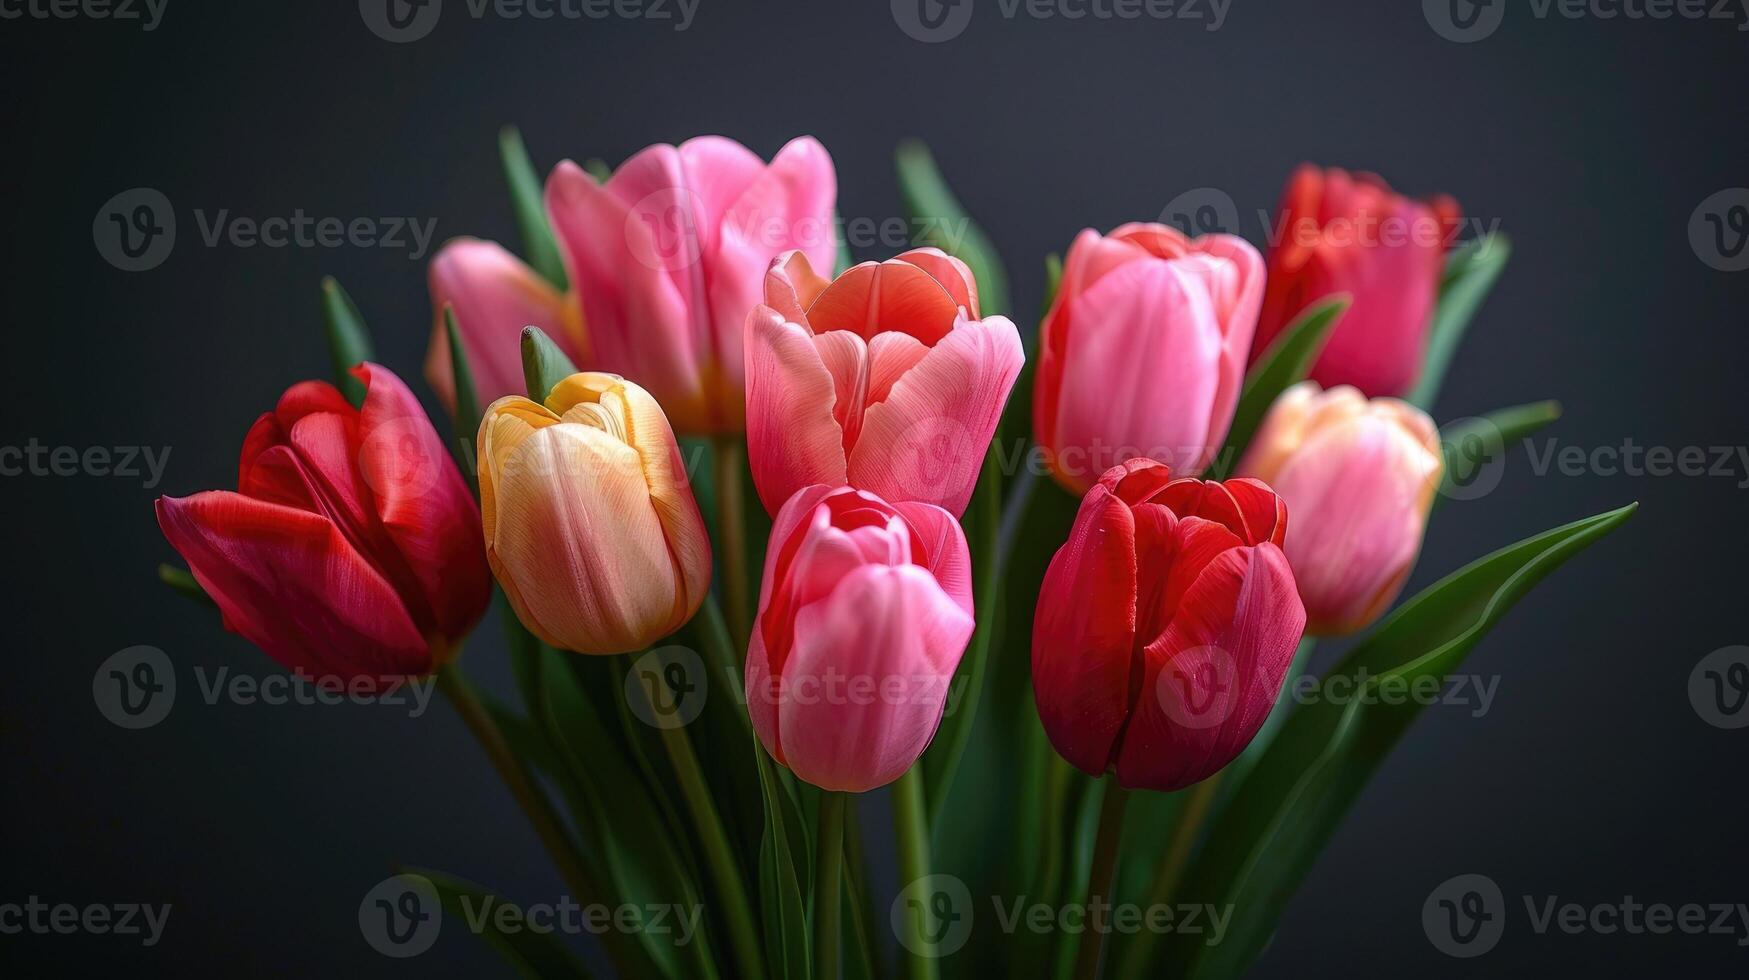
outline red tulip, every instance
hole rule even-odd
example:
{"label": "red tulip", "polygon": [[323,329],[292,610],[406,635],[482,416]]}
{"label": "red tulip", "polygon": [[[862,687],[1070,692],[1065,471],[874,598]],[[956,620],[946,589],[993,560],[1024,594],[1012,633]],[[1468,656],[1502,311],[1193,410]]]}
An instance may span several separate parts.
{"label": "red tulip", "polygon": [[159,498],[156,507],[161,530],[223,614],[225,624],[289,668],[326,676],[383,678],[423,674],[442,664],[483,614],[491,591],[478,512],[469,490],[414,396],[392,372],[374,364],[360,364],[352,372],[368,389],[363,409],[354,408],[332,385],[314,380],[295,385],[249,431],[240,457],[238,491],[207,491],[183,498]]}
{"label": "red tulip", "polygon": [[1253,739],[1277,698],[1307,621],[1282,545],[1286,534],[1287,508],[1266,484],[1245,478],[1218,483],[1172,478],[1166,465],[1137,458],[1107,471],[1083,498],[1071,535],[1049,565],[1035,615],[1032,662],[1034,696],[1044,728],[1060,755],[1091,776],[1113,770],[1124,787],[1171,791],[1196,783],[1224,767]]}
{"label": "red tulip", "polygon": [[1349,293],[1354,301],[1338,323],[1309,376],[1325,387],[1350,384],[1369,396],[1400,395],[1418,380],[1427,332],[1437,300],[1448,245],[1461,217],[1456,200],[1442,195],[1423,203],[1396,194],[1376,175],[1302,165],[1292,176],[1285,190],[1276,227],[1278,238],[1269,253],[1267,289],[1251,358],[1254,363],[1288,324],[1310,305],[1331,294]]}
{"label": "red tulip", "polygon": [[891,504],[862,490],[817,486],[800,489],[777,513],[767,553],[759,610],[745,667],[749,712],[764,749],[803,780],[827,790],[861,792],[889,783],[909,769],[930,742],[943,716],[948,687],[974,627],[970,564],[965,538],[956,521],[939,507],[916,502]]}
{"label": "red tulip", "polygon": [[788,252],[773,261],[765,279],[765,302],[752,310],[746,325],[747,431],[751,469],[762,502],[772,514],[800,488],[816,484],[857,486],[891,500],[933,503],[959,516],[968,504],[988,446],[1025,356],[1016,326],[1004,316],[980,317],[975,281],[964,263],[930,247],[885,261],[861,263],[828,283],[801,252]]}

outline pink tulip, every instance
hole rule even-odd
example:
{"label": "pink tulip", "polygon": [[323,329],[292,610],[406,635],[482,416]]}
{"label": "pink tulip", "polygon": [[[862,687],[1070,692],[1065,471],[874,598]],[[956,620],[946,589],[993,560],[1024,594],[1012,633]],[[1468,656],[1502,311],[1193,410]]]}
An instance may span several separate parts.
{"label": "pink tulip", "polygon": [[1314,382],[1304,382],[1283,393],[1270,411],[1240,466],[1240,473],[1269,482],[1286,502],[1294,520],[1284,546],[1309,617],[1309,632],[1327,635],[1353,634],[1376,620],[1400,592],[1418,555],[1428,514],[1443,472],[1443,457],[1436,428],[1425,412],[1393,398],[1368,399],[1347,385],[1322,392]]}
{"label": "pink tulip", "polygon": [[452,361],[444,317],[445,305],[452,306],[480,405],[525,390],[520,350],[520,333],[527,325],[541,326],[575,363],[586,361],[581,309],[574,294],[561,293],[529,267],[496,243],[461,237],[444,245],[432,262],[427,276],[436,320],[424,367],[425,379],[452,413],[455,407]]}
{"label": "pink tulip", "polygon": [[1109,467],[1137,457],[1157,458],[1185,476],[1196,476],[1212,462],[1232,422],[1264,287],[1263,259],[1246,241],[1228,234],[1189,239],[1173,228],[1155,224],[1127,224],[1105,237],[1090,229],[1082,232],[1069,250],[1059,294],[1041,327],[1040,354],[1033,405],[1035,434],[1059,483],[1079,496]]}
{"label": "pink tulip", "polygon": [[837,253],[833,222],[836,182],[831,158],[817,141],[806,137],[793,140],[767,165],[748,149],[729,139],[711,136],[692,139],[678,147],[657,145],[636,154],[602,185],[569,160],[558,165],[545,186],[548,210],[588,323],[589,368],[621,374],[654,394],[679,432],[694,434],[740,432],[744,426],[742,337],[748,314],[759,302],[763,274],[774,255],[800,248],[821,268],[828,268]]}
{"label": "pink tulip", "polygon": [[930,503],[957,515],[965,511],[987,448],[1025,356],[1016,326],[1003,316],[980,319],[975,282],[965,264],[935,249],[917,249],[882,263],[864,262],[828,283],[800,251],[779,256],[766,275],[764,302],[747,319],[747,430],[752,474],[762,502],[773,513],[800,488],[815,484],[861,487],[889,500]]}
{"label": "pink tulip", "polygon": [[1442,195],[1423,203],[1397,195],[1375,175],[1303,165],[1295,171],[1283,195],[1277,229],[1280,238],[1271,249],[1268,264],[1269,282],[1252,353],[1254,362],[1306,307],[1331,294],[1348,293],[1353,305],[1343,314],[1309,375],[1325,387],[1348,383],[1373,396],[1402,394],[1414,384],[1420,372],[1426,336],[1436,304],[1448,244],[1460,218],[1456,200]]}
{"label": "pink tulip", "polygon": [[827,790],[859,792],[879,787],[901,776],[926,749],[943,716],[948,686],[974,628],[969,554],[963,533],[954,519],[941,508],[915,501],[891,504],[864,490],[817,486],[800,489],[776,514],[765,564],[759,610],[746,663],[746,687],[752,724],[765,750],[803,780]]}

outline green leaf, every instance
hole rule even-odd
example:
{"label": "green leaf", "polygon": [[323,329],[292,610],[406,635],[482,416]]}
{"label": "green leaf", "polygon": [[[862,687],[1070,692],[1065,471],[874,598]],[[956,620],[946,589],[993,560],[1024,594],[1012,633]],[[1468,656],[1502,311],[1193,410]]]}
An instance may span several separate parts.
{"label": "green leaf", "polygon": [[477,932],[520,976],[540,980],[544,978],[588,978],[592,976],[583,963],[550,932],[542,932],[529,928],[502,929],[495,913],[500,906],[513,905],[495,894],[469,881],[429,869],[407,868],[398,873],[422,876],[433,885],[444,913],[453,921],[470,924],[477,919],[482,926]]}
{"label": "green leaf", "polygon": [[1393,697],[1391,705],[1378,695],[1382,685],[1442,684],[1493,626],[1548,573],[1623,523],[1637,508],[1631,505],[1551,530],[1484,557],[1433,585],[1402,606],[1326,676],[1346,676],[1355,694],[1345,699],[1322,699],[1294,711],[1211,832],[1176,901],[1209,902],[1236,910],[1226,938],[1216,946],[1203,945],[1200,937],[1170,936],[1151,965],[1166,976],[1221,977],[1240,975],[1267,944],[1276,921],[1355,799],[1416,717],[1425,698]]}
{"label": "green leaf", "polygon": [[1287,327],[1247,374],[1224,449],[1217,457],[1211,478],[1222,478],[1234,468],[1277,397],[1289,387],[1304,380],[1341,315],[1350,305],[1351,299],[1346,293],[1323,298],[1305,310]]}
{"label": "green leaf", "polygon": [[1493,233],[1477,239],[1454,251],[1448,260],[1431,326],[1419,380],[1407,400],[1426,411],[1432,409],[1452,359],[1472,319],[1493,288],[1511,255],[1511,242],[1503,233]]}
{"label": "green leaf", "polygon": [[984,315],[1010,312],[1007,276],[992,242],[970,218],[941,175],[928,148],[919,140],[902,141],[896,152],[897,175],[907,217],[917,224],[919,244],[935,246],[967,263],[977,283],[981,310]]}
{"label": "green leaf", "polygon": [[1558,401],[1547,400],[1498,410],[1481,417],[1458,420],[1442,428],[1440,434],[1445,465],[1440,494],[1435,503],[1448,499],[1467,499],[1481,495],[1491,488],[1479,484],[1488,468],[1497,464],[1508,447],[1558,419],[1562,413]]}
{"label": "green leaf", "polygon": [[458,464],[474,495],[478,496],[478,482],[475,442],[481,421],[481,414],[474,383],[453,306],[446,304],[444,308],[446,335],[452,366],[452,383],[455,394],[455,409],[452,419],[453,450]]}
{"label": "green leaf", "polygon": [[764,923],[768,963],[782,980],[807,980],[811,968],[808,917],[801,896],[809,874],[798,866],[798,855],[806,853],[806,830],[800,810],[794,799],[783,788],[763,748],[756,747],[760,787],[767,817],[761,842],[758,890]]}
{"label": "green leaf", "polygon": [[567,279],[557,242],[547,217],[542,186],[517,128],[508,125],[499,132],[500,153],[523,246],[524,256],[531,267],[561,292],[567,288]]}
{"label": "green leaf", "polygon": [[357,364],[375,359],[374,350],[368,330],[355,303],[332,276],[322,279],[322,313],[334,376],[340,389],[354,406],[362,406],[365,396],[365,386],[349,372]]}
{"label": "green leaf", "polygon": [[583,165],[584,170],[599,184],[605,184],[612,176],[612,168],[603,160],[599,158],[589,158]]}
{"label": "green leaf", "polygon": [[524,327],[521,337],[521,353],[528,398],[543,403],[553,387],[570,375],[577,373],[577,369],[566,355],[541,328],[532,325]]}
{"label": "green leaf", "polygon": [[843,226],[842,220],[839,214],[835,209],[833,216],[832,230],[838,234],[835,275],[840,275],[854,265],[854,259],[850,250],[847,236],[841,233]]}
{"label": "green leaf", "polygon": [[216,604],[189,571],[167,564],[160,563],[157,570],[159,580],[184,597],[211,608],[217,608]]}

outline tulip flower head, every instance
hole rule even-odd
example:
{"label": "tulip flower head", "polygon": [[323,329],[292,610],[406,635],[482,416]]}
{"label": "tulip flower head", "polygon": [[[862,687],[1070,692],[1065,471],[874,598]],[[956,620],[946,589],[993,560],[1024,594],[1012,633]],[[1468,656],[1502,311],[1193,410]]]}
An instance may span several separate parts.
{"label": "tulip flower head", "polygon": [[746,664],[746,687],[752,724],[765,750],[803,780],[827,790],[862,792],[900,777],[924,751],[942,719],[949,684],[974,628],[969,553],[959,524],[942,508],[915,502],[888,503],[870,492],[814,485],[796,492],[777,513],[767,552],[760,603]]}
{"label": "tulip flower head", "polygon": [[1365,628],[1380,616],[1400,592],[1418,556],[1428,515],[1445,468],[1438,432],[1427,414],[1393,397],[1369,399],[1347,385],[1322,392],[1315,382],[1304,382],[1285,391],[1273,405],[1240,466],[1239,473],[1269,482],[1287,503],[1296,520],[1284,546],[1310,620],[1310,633],[1341,636]]}
{"label": "tulip flower head", "polygon": [[560,381],[541,404],[519,395],[501,398],[486,409],[478,437],[478,465],[486,556],[520,621],[546,643],[581,653],[605,654],[637,651],[676,631],[696,612],[708,587],[712,552],[671,429],[657,402],[640,387],[615,375],[584,371]]}
{"label": "tulip flower head", "polygon": [[858,486],[890,501],[916,501],[937,505],[958,516],[966,509],[988,446],[1025,357],[1015,324],[1000,315],[980,320],[976,284],[965,264],[935,249],[925,247],[884,262],[864,262],[828,283],[801,251],[778,256],[765,277],[765,301],[746,319],[747,439],[755,484],[768,512],[774,513],[803,486]]}
{"label": "tulip flower head", "polygon": [[1121,786],[1174,791],[1206,778],[1234,759],[1254,737],[1277,699],[1307,620],[1281,545],[1287,531],[1287,507],[1267,485],[1247,478],[1218,482],[1171,478],[1168,466],[1137,458],[1107,471],[1083,499],[1070,537],[1053,558],[1041,588],[1033,634],[1032,671],[1035,702],[1050,742],[1067,761],[1091,776],[1113,771]]}
{"label": "tulip flower head", "polygon": [[1059,484],[1079,496],[1108,468],[1138,456],[1160,460],[1189,477],[1206,469],[1224,441],[1236,407],[1264,287],[1263,260],[1241,237],[1216,234],[1190,240],[1170,226],[1128,223],[1107,236],[1085,229],[1070,247],[1058,296],[1041,326],[1038,369],[1033,405],[1035,435]]}
{"label": "tulip flower head", "polygon": [[210,491],[155,502],[160,528],[222,613],[226,628],[246,638],[284,666],[326,677],[382,679],[424,674],[443,664],[484,613],[491,589],[472,495],[417,401],[401,380],[385,368],[366,363],[351,370],[367,389],[362,408],[354,408],[334,386],[314,380],[293,385],[250,430],[241,452],[237,491]]}
{"label": "tulip flower head", "polygon": [[1294,172],[1285,191],[1276,225],[1280,237],[1269,253],[1267,288],[1251,358],[1257,360],[1304,309],[1326,296],[1344,292],[1353,297],[1309,374],[1324,387],[1350,384],[1370,396],[1400,395],[1417,381],[1444,270],[1447,246],[1461,218],[1456,200],[1442,195],[1423,203],[1395,194],[1378,176],[1304,165]]}

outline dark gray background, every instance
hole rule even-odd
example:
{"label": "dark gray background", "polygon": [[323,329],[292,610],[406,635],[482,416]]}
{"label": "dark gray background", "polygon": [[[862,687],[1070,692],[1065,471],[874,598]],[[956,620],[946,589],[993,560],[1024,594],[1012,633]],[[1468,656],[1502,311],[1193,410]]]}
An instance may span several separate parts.
{"label": "dark gray background", "polygon": [[[7,129],[2,445],[171,446],[162,487],[120,478],[6,477],[8,657],[0,698],[6,821],[0,901],[174,902],[166,938],[153,950],[116,937],[0,937],[1,958],[29,973],[426,973],[498,973],[492,954],[456,929],[411,963],[384,961],[359,938],[357,901],[396,862],[429,863],[537,901],[561,890],[510,802],[447,707],[411,722],[392,709],[205,706],[193,692],[195,665],[270,673],[267,659],[155,584],[153,566],[173,557],[151,518],[154,495],[233,485],[240,437],[286,384],[328,371],[317,320],[317,278],[335,273],[363,306],[387,364],[416,380],[429,326],[423,264],[393,250],[203,247],[192,214],[436,217],[439,234],[515,238],[493,142],[501,123],[519,123],[542,171],[563,156],[619,161],[645,144],[720,131],[769,156],[791,135],[813,133],[835,156],[847,218],[898,214],[890,151],[903,136],[922,136],[1008,260],[1025,329],[1042,291],[1041,259],[1082,229],[1153,217],[1179,192],[1214,187],[1232,197],[1254,242],[1290,168],[1303,159],[1380,171],[1409,193],[1452,192],[1469,213],[1512,234],[1518,253],[1458,359],[1437,413],[1441,421],[1548,396],[1569,413],[1552,433],[1566,446],[1741,444],[1748,276],[1709,269],[1688,244],[1689,215],[1713,192],[1749,183],[1742,21],[1538,18],[1514,4],[1497,34],[1475,45],[1442,40],[1414,2],[1341,5],[1234,0],[1225,22],[1004,19],[995,0],[980,0],[963,36],[935,45],[907,38],[880,0],[703,1],[690,31],[651,21],[475,21],[453,0],[429,38],[394,46],[368,32],[356,4],[171,2],[155,32],[111,21],[0,20]],[[1742,751],[1749,731],[1720,731],[1699,719],[1684,694],[1693,665],[1713,649],[1745,641],[1742,479],[1536,474],[1519,452],[1493,495],[1445,507],[1431,530],[1417,583],[1542,528],[1639,499],[1639,516],[1541,587],[1474,655],[1467,669],[1501,678],[1491,713],[1431,708],[1364,797],[1287,914],[1258,975],[1636,974],[1659,962],[1713,975],[1749,959],[1732,937],[1534,935],[1518,895],[1602,901],[1747,902]],[[92,706],[92,671],[112,651],[146,642],[175,659],[185,691],[169,721],[141,733],[114,728]],[[1422,933],[1421,904],[1442,880],[1473,871],[1493,877],[1511,905],[1503,944],[1480,961],[1445,958]],[[145,274],[117,272],[93,248],[91,220],[107,198],[138,185],[161,189],[177,208],[179,243],[166,263]],[[501,654],[490,624],[468,657],[472,673],[503,682]]]}

